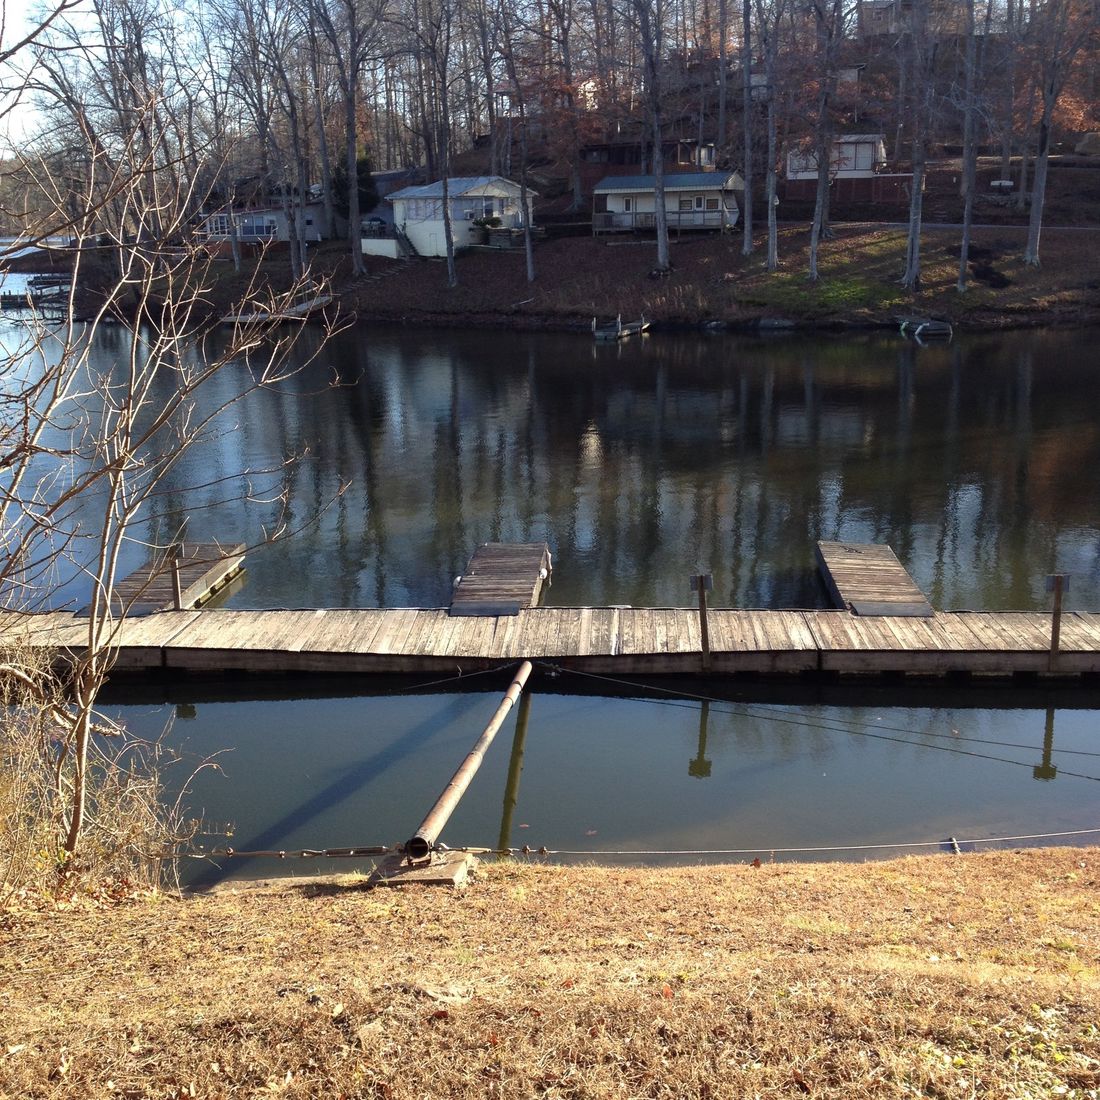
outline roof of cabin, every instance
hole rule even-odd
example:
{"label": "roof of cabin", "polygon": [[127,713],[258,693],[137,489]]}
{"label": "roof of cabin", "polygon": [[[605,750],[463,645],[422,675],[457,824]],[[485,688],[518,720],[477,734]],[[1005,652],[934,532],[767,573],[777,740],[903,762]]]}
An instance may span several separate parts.
{"label": "roof of cabin", "polygon": [[[743,189],[743,181],[738,173],[706,172],[668,174],[664,176],[664,187],[665,191],[690,190],[726,190]],[[593,189],[594,193],[613,192],[645,192],[654,190],[655,177],[651,175],[633,175],[603,178]]]}
{"label": "roof of cabin", "polygon": [[[509,192],[518,193],[520,185],[502,176],[480,176],[478,177],[452,177],[448,179],[449,197],[454,198],[490,189],[494,187],[502,187]],[[410,199],[441,199],[443,195],[443,181],[439,180],[428,184],[404,188],[387,196],[390,201]],[[537,196],[536,192],[528,188],[528,195]]]}

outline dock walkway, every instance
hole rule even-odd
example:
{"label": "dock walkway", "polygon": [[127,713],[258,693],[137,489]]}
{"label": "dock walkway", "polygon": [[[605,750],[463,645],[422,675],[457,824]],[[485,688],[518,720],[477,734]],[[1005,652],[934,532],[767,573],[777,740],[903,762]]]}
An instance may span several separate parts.
{"label": "dock walkway", "polygon": [[167,552],[156,555],[115,583],[113,591],[113,612],[117,615],[144,616],[160,611],[177,610],[174,572],[178,572],[180,587],[179,609],[194,609],[205,603],[242,569],[245,549],[244,544],[224,545],[216,543],[185,543],[178,547],[178,553]]}
{"label": "dock walkway", "polygon": [[535,606],[539,601],[544,583],[548,580],[551,570],[551,554],[547,543],[483,543],[478,547],[455,587],[449,614],[457,616],[516,615],[522,608]]}
{"label": "dock walkway", "polygon": [[910,576],[888,545],[821,541],[815,546],[815,554],[827,587],[837,606],[862,617],[883,615],[927,617],[933,615],[933,610],[927,598]]}
{"label": "dock walkway", "polygon": [[[525,608],[512,615],[451,616],[448,609],[340,610],[225,610],[162,612],[119,623],[117,670],[134,674],[154,671],[187,674],[405,674],[471,672],[530,657],[601,675],[695,675],[701,671],[701,642],[697,609],[587,608]],[[838,610],[777,611],[711,610],[708,617],[712,672],[719,675],[898,674],[926,677],[966,674],[1006,677],[1021,674],[1072,676],[1100,673],[1100,614],[1066,613],[1061,620],[1060,651],[1052,663],[1050,651],[1051,617],[1042,613],[939,612],[927,617],[897,616],[862,617]],[[69,612],[11,617],[0,633],[0,643],[20,640],[56,650],[79,649],[87,638],[86,620]]]}

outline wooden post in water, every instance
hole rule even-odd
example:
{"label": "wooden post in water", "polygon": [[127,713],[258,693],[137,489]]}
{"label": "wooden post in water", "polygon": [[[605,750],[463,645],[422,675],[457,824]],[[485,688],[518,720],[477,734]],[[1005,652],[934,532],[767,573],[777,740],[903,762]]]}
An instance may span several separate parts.
{"label": "wooden post in water", "polygon": [[520,666],[512,683],[492,718],[415,833],[405,844],[405,854],[409,861],[423,861],[429,858],[439,836],[480,766],[486,752],[507,715],[522,691],[532,670],[531,662],[525,659]]}
{"label": "wooden post in water", "polygon": [[713,587],[712,574],[694,574],[691,579],[692,589],[698,591],[700,626],[701,648],[701,668],[704,673],[710,673],[711,663],[709,636],[708,612],[706,592]]}
{"label": "wooden post in water", "polygon": [[1066,574],[1054,574],[1047,577],[1047,590],[1052,591],[1054,597],[1052,615],[1049,668],[1051,672],[1055,670],[1060,644],[1060,630],[1064,590],[1068,587]]}
{"label": "wooden post in water", "polygon": [[173,592],[173,606],[176,611],[182,610],[182,586],[180,568],[180,558],[178,554],[172,558],[171,569]]}

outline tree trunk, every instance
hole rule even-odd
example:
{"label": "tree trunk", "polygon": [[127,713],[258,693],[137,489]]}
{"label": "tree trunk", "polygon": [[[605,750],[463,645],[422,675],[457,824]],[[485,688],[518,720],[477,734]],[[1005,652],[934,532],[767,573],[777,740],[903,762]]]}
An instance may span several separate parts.
{"label": "tree trunk", "polygon": [[960,186],[964,204],[959,266],[957,280],[957,289],[960,293],[966,291],[975,181],[976,153],[974,131],[976,72],[976,45],[974,0],[966,0],[965,96],[964,111],[962,168]]}
{"label": "tree trunk", "polygon": [[1053,110],[1053,97],[1044,93],[1044,107],[1038,130],[1038,143],[1031,202],[1028,235],[1023,258],[1026,264],[1038,267],[1040,263],[1039,253],[1049,156],[1050,121]]}
{"label": "tree trunk", "polygon": [[360,222],[361,218],[359,194],[357,118],[356,114],[358,82],[353,67],[348,74],[348,88],[345,107],[346,139],[345,157],[348,194],[348,226],[347,231],[351,254],[353,276],[365,273],[363,257]]}
{"label": "tree trunk", "polygon": [[767,117],[767,159],[766,192],[768,233],[767,268],[769,272],[776,272],[778,265],[777,198],[777,128],[776,79],[779,18],[770,29],[765,53],[766,75],[768,90]]}
{"label": "tree trunk", "polygon": [[753,177],[752,108],[752,83],[751,74],[752,60],[751,37],[751,0],[743,0],[742,22],[742,76],[743,142],[744,149],[743,168],[742,173],[745,185],[744,194],[742,255],[747,256],[753,252],[753,206],[752,201]]}
{"label": "tree trunk", "polygon": [[728,57],[727,50],[728,26],[728,0],[718,0],[719,69],[718,74],[718,94],[719,98],[716,143],[716,159],[720,160],[726,155],[727,135]]}

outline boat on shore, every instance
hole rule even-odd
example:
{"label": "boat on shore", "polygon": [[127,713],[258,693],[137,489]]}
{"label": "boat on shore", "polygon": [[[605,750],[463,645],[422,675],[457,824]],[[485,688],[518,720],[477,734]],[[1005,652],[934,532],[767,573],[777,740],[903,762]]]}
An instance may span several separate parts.
{"label": "boat on shore", "polygon": [[645,334],[651,325],[643,316],[637,321],[623,322],[620,314],[614,322],[601,324],[593,316],[592,325],[592,332],[595,340],[621,340],[637,334]]}
{"label": "boat on shore", "polygon": [[913,338],[917,342],[922,344],[928,340],[939,340],[950,341],[953,336],[953,329],[951,323],[945,319],[926,317],[902,316],[898,318],[901,335]]}

